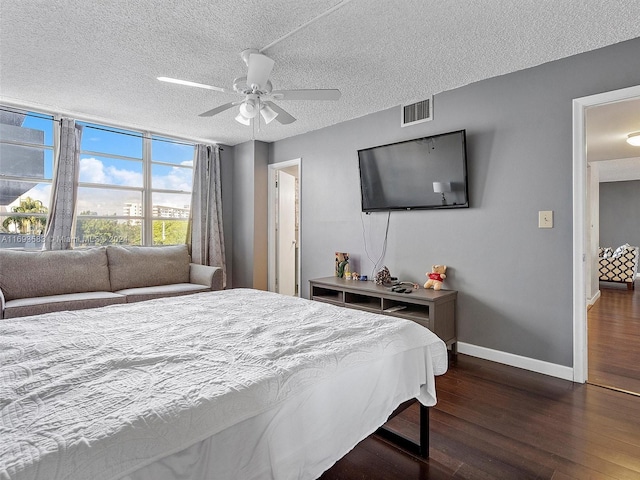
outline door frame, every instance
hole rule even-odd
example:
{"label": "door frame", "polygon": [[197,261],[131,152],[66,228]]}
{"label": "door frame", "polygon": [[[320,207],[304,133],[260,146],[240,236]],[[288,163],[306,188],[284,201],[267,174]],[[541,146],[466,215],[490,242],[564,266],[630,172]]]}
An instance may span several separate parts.
{"label": "door frame", "polygon": [[588,372],[587,302],[586,293],[587,271],[586,262],[592,260],[586,250],[588,229],[587,208],[587,169],[585,119],[585,111],[588,107],[640,97],[640,85],[578,98],[573,100],[573,251],[573,331],[574,335],[573,348],[573,382],[583,383],[587,382]]}
{"label": "door frame", "polygon": [[[276,198],[276,193],[275,184],[277,171],[291,167],[296,165],[298,172],[298,227],[299,231],[298,234],[299,240],[296,261],[297,265],[296,272],[298,283],[301,281],[301,253],[302,249],[301,200],[301,178],[302,174],[301,163],[301,158],[291,160],[268,165],[268,287],[268,291],[275,292],[276,280],[276,210],[275,206]],[[298,284],[298,296],[301,296],[301,286]]]}

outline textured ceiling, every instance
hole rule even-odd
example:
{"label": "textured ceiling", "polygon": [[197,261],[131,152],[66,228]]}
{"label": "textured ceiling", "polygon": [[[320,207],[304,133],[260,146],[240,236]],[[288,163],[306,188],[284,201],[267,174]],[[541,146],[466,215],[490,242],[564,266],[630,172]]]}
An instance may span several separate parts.
{"label": "textured ceiling", "polygon": [[[274,141],[423,98],[485,78],[500,75],[640,36],[640,2],[636,0],[381,0],[161,0],[117,0],[88,2],[84,0],[0,0],[0,101],[163,134],[232,145],[252,139]],[[168,76],[229,88],[234,78],[247,73],[239,54],[244,48],[263,48],[272,44],[263,52],[276,61],[271,77],[274,89],[339,88],[343,94],[338,102],[286,101],[277,102],[299,120],[287,126],[274,122],[256,131],[234,121],[235,108],[212,118],[200,118],[197,114],[238,98],[234,95],[158,82],[155,77]]]}

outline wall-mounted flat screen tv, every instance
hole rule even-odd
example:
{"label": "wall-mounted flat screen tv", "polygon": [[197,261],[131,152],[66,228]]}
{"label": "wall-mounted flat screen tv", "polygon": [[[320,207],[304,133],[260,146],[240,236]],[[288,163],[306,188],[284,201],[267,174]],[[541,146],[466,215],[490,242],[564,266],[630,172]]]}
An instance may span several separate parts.
{"label": "wall-mounted flat screen tv", "polygon": [[467,176],[466,140],[466,130],[457,131],[364,149],[358,151],[361,190],[362,211],[367,212],[396,210],[463,208],[469,207]]}

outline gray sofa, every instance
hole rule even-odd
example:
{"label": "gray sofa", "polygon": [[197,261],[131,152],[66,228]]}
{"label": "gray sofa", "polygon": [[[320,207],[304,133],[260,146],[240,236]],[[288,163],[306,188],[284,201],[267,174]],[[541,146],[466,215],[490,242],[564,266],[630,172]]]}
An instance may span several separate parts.
{"label": "gray sofa", "polygon": [[74,310],[141,301],[155,298],[188,294],[222,289],[222,269],[190,263],[190,257],[186,245],[155,247],[108,246],[83,250],[47,251],[32,252],[0,249],[0,318],[12,318],[64,310]]}

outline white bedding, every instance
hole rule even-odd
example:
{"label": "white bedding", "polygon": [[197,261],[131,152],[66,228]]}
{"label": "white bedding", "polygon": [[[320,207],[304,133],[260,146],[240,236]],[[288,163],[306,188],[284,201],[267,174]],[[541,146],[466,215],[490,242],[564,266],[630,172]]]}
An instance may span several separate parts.
{"label": "white bedding", "polygon": [[0,479],[28,480],[147,478],[257,478],[314,478],[380,425],[397,404],[416,395],[427,406],[435,403],[434,376],[447,371],[446,346],[433,333],[411,322],[255,290],[238,289],[71,312],[61,312],[0,322]]}

